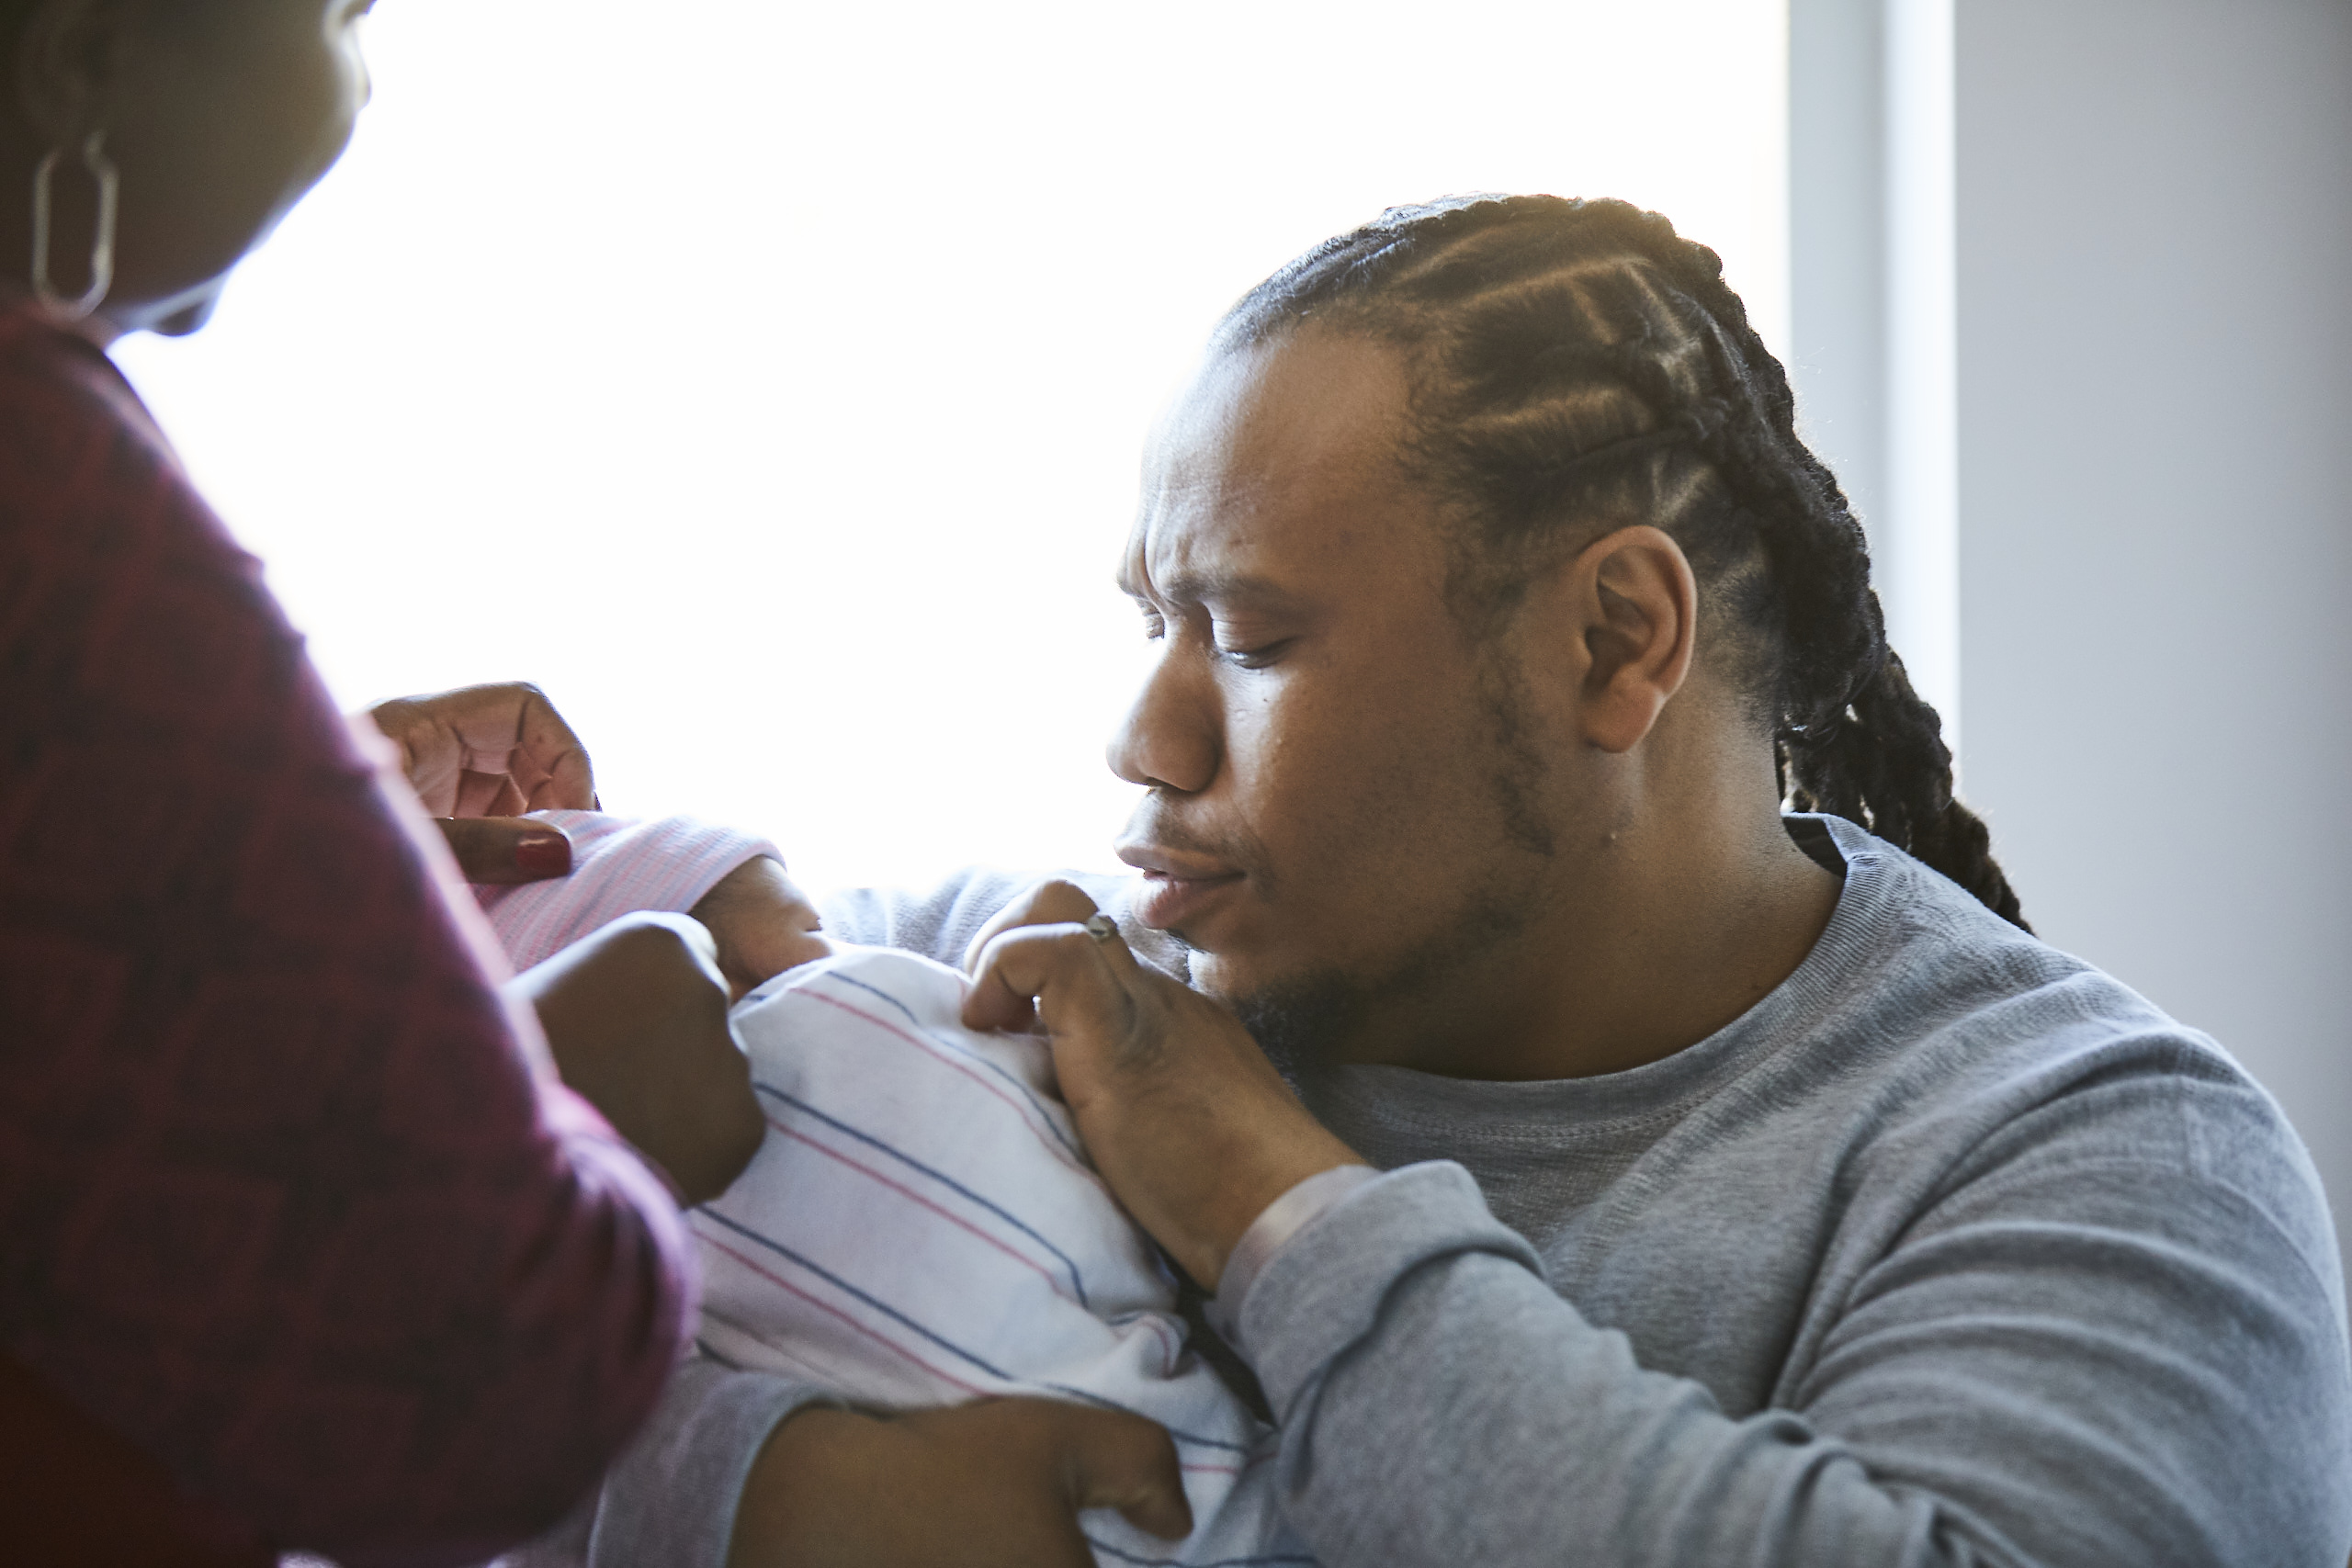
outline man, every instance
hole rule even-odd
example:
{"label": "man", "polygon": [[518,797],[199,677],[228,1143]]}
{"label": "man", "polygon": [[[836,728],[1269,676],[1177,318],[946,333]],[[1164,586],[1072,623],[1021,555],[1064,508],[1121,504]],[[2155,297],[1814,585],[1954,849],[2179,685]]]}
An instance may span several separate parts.
{"label": "man", "polygon": [[[929,903],[846,903],[837,931],[952,954],[978,930],[969,1023],[1043,1021],[1064,1091],[1103,1177],[1214,1303],[1281,1425],[1285,1507],[1326,1564],[2337,1563],[2352,1539],[2352,1391],[2333,1235],[2310,1164],[2270,1101],[2220,1052],[2109,978],[2031,940],[1975,818],[1950,797],[1949,755],[1883,641],[1858,529],[1828,476],[1795,439],[1787,386],[1708,254],[1630,208],[1520,198],[1402,209],[1296,262],[1239,305],[1153,452],[1125,574],[1161,658],[1112,751],[1114,767],[1150,792],[1122,849],[1142,886],[967,884]],[[775,1425],[746,1486],[733,1562],[1021,1561],[994,1536],[956,1535],[934,1472],[894,1481],[874,1445],[889,1422],[814,1410]],[[747,1450],[811,1393],[743,1373],[710,1398]],[[1191,989],[1136,960],[1130,942],[1184,969]],[[694,1447],[693,1420],[671,1420],[652,1444]]]}

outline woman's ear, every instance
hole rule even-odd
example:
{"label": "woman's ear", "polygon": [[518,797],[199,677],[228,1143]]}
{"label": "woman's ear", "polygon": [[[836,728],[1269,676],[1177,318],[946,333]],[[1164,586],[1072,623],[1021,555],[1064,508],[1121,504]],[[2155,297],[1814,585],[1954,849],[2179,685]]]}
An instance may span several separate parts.
{"label": "woman's ear", "polygon": [[1558,625],[1572,635],[1571,657],[1577,660],[1575,728],[1581,739],[1605,752],[1623,754],[1644,740],[1689,673],[1695,646],[1696,577],[1677,541],[1653,525],[1621,528],[1596,540],[1566,565],[1556,581]]}

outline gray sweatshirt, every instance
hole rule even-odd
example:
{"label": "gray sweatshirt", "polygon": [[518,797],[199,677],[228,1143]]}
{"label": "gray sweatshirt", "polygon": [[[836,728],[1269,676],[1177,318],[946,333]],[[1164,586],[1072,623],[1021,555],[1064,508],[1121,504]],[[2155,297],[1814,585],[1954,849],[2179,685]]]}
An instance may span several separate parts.
{"label": "gray sweatshirt", "polygon": [[[1384,1175],[1313,1221],[1263,1270],[1243,1308],[1240,1338],[1281,1425],[1284,1506],[1328,1568],[1856,1564],[2342,1565],[2352,1544],[2352,1392],[2340,1268],[2314,1170],[2275,1104],[2215,1045],[2107,976],[2000,922],[1953,885],[1849,823],[1795,821],[1817,858],[1845,866],[1845,892],[1816,949],[1783,985],[1730,1027],[1667,1060],[1614,1076],[1538,1083],[1467,1082],[1380,1066],[1321,1070],[1299,1085],[1310,1107]],[[706,1362],[692,1364],[580,1527],[598,1568],[718,1568],[744,1472],[776,1419],[821,1392]],[[923,899],[851,895],[826,911],[835,935],[957,959],[965,941],[1022,884],[976,873]],[[1098,883],[1106,908],[1125,902],[1124,885]]]}

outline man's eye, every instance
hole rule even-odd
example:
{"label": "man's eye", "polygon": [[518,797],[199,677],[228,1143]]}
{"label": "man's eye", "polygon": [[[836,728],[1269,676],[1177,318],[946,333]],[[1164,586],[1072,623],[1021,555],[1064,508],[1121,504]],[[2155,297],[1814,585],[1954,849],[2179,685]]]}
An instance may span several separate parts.
{"label": "man's eye", "polygon": [[1218,657],[1227,663],[1242,669],[1254,670],[1265,668],[1277,660],[1282,653],[1289,645],[1288,638],[1250,648],[1237,649],[1221,647],[1217,649]]}

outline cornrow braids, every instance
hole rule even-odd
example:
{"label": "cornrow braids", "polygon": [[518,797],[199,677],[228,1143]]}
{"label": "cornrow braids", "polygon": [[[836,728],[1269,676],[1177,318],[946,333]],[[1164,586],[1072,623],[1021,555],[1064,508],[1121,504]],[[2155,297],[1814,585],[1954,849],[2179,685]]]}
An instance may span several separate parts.
{"label": "cornrow braids", "polygon": [[1887,641],[1863,533],[1833,475],[1796,435],[1794,400],[1783,367],[1760,342],[1713,251],[1679,236],[1666,219],[1619,201],[1478,196],[1397,209],[1308,253],[1258,287],[1227,314],[1212,347],[1230,353],[1309,322],[1385,340],[1406,355],[1411,395],[1407,460],[1464,519],[1449,591],[1466,622],[1492,618],[1515,604],[1535,566],[1629,521],[1655,523],[1680,543],[1703,585],[1702,621],[1711,637],[1730,644],[1752,715],[1770,734],[1787,806],[1838,814],[1901,846],[2022,928],[2020,903],[1991,853],[1985,824],[1952,795],[1951,759],[1935,710],[1917,696]]}

